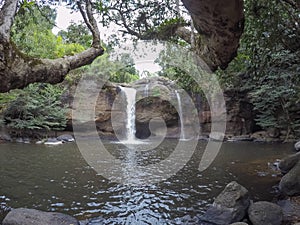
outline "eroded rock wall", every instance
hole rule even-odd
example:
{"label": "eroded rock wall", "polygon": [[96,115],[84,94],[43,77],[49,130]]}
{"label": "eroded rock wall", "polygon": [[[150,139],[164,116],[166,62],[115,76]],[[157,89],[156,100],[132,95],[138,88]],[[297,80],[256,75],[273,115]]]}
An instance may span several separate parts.
{"label": "eroded rock wall", "polygon": [[181,0],[190,13],[193,19],[195,27],[200,35],[198,38],[196,46],[197,52],[209,66],[214,71],[218,66],[222,68],[226,68],[228,64],[236,55],[239,44],[239,40],[244,28],[244,15],[243,0],[201,0]]}
{"label": "eroded rock wall", "polygon": [[[176,98],[174,82],[160,77],[141,80],[131,85],[137,90],[136,99],[136,136],[139,138],[147,138],[150,134],[149,125],[150,121],[156,118],[162,118],[167,127],[167,137],[179,137],[180,133],[180,126],[179,113],[176,107],[178,103]],[[89,123],[96,123],[97,130],[103,135],[114,136],[115,129],[123,129],[126,118],[126,105],[114,104],[118,95],[119,97],[120,89],[117,84],[107,83],[100,92],[95,109],[95,120]],[[234,90],[229,90],[224,92],[224,96],[226,104],[227,114],[226,122],[227,126],[226,134],[229,136],[236,136],[246,134],[250,134],[253,130],[255,125],[254,120],[254,115],[253,110],[246,93]],[[193,96],[194,103],[198,111],[198,117],[200,124],[202,135],[209,135],[211,127],[211,115],[210,108],[204,97],[199,94]],[[191,133],[193,131],[193,121],[185,121]],[[114,113],[114,128],[112,124],[111,114]],[[69,130],[71,127],[71,113],[70,111],[69,126]],[[183,102],[183,108],[186,107],[184,100]],[[160,133],[159,128],[157,128],[157,133]],[[68,97],[72,99],[72,95]]]}

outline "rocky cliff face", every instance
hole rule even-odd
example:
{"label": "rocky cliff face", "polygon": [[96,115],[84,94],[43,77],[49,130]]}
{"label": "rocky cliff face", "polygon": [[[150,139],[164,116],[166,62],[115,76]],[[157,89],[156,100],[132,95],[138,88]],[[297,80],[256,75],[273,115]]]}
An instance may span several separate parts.
{"label": "rocky cliff face", "polygon": [[[226,136],[236,136],[248,134],[252,133],[255,128],[255,123],[254,121],[255,115],[253,111],[253,107],[245,92],[237,90],[228,90],[224,92],[224,97],[226,104],[227,117],[226,120]],[[200,104],[198,107],[199,113],[199,117],[203,135],[208,135],[210,131],[211,127],[210,109],[208,104],[204,98],[198,97],[197,100]]]}
{"label": "rocky cliff face", "polygon": [[[176,86],[172,81],[159,77],[154,77],[140,80],[130,85],[137,90],[136,99],[136,136],[139,138],[147,138],[150,134],[149,124],[154,122],[160,118],[166,123],[168,137],[179,137],[180,133],[180,122],[178,108],[178,104],[175,92]],[[120,98],[120,89],[117,84],[107,83],[103,88],[99,95],[95,109],[95,120],[90,122],[95,123],[100,134],[107,136],[114,136],[115,129],[121,129],[124,125],[126,118],[126,105],[114,104],[117,97]],[[254,116],[252,106],[249,102],[245,93],[233,90],[229,90],[224,92],[224,97],[226,102],[227,114],[227,126],[226,135],[233,136],[248,134],[253,131],[254,123]],[[209,135],[211,127],[211,115],[209,105],[201,95],[197,95],[192,98],[198,111],[198,117],[200,122],[201,132],[202,135]],[[192,133],[194,130],[192,119],[185,122],[188,132]],[[158,134],[161,132],[160,127],[156,126],[151,132]],[[114,127],[112,124],[111,113],[114,113],[114,120],[116,117],[118,121],[114,121]],[[183,100],[181,108],[185,108],[185,103]],[[71,126],[71,119],[69,122],[69,130]]]}
{"label": "rocky cliff face", "polygon": [[197,41],[197,52],[209,66],[213,71],[219,66],[222,68],[226,68],[228,64],[236,55],[237,49],[239,45],[239,40],[244,28],[243,0],[201,0],[181,0],[190,13],[193,19],[197,31],[200,34]]}

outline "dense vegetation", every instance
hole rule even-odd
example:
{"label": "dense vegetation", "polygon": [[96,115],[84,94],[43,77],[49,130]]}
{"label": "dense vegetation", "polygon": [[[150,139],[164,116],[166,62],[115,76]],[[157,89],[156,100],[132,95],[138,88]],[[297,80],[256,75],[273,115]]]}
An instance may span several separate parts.
{"label": "dense vegetation", "polygon": [[[126,82],[128,83],[138,79],[138,73],[134,66],[133,59],[127,54],[122,55],[118,61],[111,61],[107,52],[103,57],[99,57],[92,65],[83,67],[73,71],[66,77],[66,82],[61,85],[54,85],[37,83],[33,84],[22,90],[13,90],[8,93],[0,94],[0,112],[2,115],[2,122],[17,135],[34,135],[36,130],[48,131],[53,130],[60,130],[65,128],[67,119],[66,106],[62,104],[61,97],[67,86],[75,85],[83,73],[101,77],[107,76],[108,80],[121,83]],[[62,31],[57,35],[52,34],[52,29],[55,23],[56,14],[54,10],[47,6],[40,8],[35,5],[24,2],[19,11],[12,30],[12,37],[14,42],[21,50],[34,57],[47,58],[56,58],[77,53],[89,47],[92,41],[92,37],[87,27],[83,24],[71,24],[66,31]],[[78,33],[82,34],[79,39]]]}
{"label": "dense vegetation", "polygon": [[58,86],[54,86],[49,84],[40,84],[32,84],[27,87],[12,101],[10,103],[5,111],[4,116],[4,121],[8,127],[13,128],[17,135],[27,135],[34,136],[36,130],[42,131],[46,134],[51,130],[61,130],[65,128],[67,120],[66,119],[66,110],[65,106],[61,102],[61,96],[64,90]]}
{"label": "dense vegetation", "polygon": [[[286,131],[286,136],[300,136],[300,75],[300,16],[299,6],[292,1],[274,0],[267,1],[244,0],[246,17],[244,32],[237,57],[233,60],[226,70],[218,70],[217,74],[224,89],[231,88],[242,90],[246,90],[257,114],[256,122],[263,129],[273,128]],[[114,3],[105,2],[94,5],[101,15],[100,20],[104,26],[110,26],[112,22],[120,27],[124,36],[111,36],[109,45],[106,45],[108,50],[104,55],[96,59],[92,65],[81,68],[72,72],[68,75],[64,84],[54,87],[47,85],[34,84],[23,90],[18,90],[0,95],[0,111],[5,115],[4,122],[12,128],[23,129],[59,129],[64,127],[65,118],[59,117],[64,113],[64,108],[59,102],[59,96],[62,92],[65,85],[72,85],[76,83],[83,73],[101,77],[106,76],[113,82],[131,82],[139,78],[138,73],[135,68],[133,59],[128,55],[124,55],[117,61],[110,61],[109,56],[109,50],[123,39],[134,37],[134,39],[152,39],[169,40],[184,47],[193,49],[193,37],[196,33],[193,28],[186,39],[174,33],[175,28],[179,26],[191,27],[192,25],[179,1],[167,1],[163,4],[159,1],[149,1],[144,4],[126,0],[126,4],[122,4],[118,1]],[[66,31],[62,31],[56,36],[51,31],[54,25],[56,16],[55,11],[48,6],[38,7],[31,2],[24,1],[19,10],[12,31],[12,38],[18,47],[31,56],[46,58],[55,58],[78,53],[89,47],[92,41],[92,37],[85,24],[72,24]],[[201,91],[194,80],[179,68],[169,65],[170,57],[176,53],[176,49],[169,48],[157,60],[163,70],[158,74],[176,81],[189,92],[196,93]],[[40,113],[42,117],[36,118],[34,102],[42,102],[45,94],[53,94],[53,103],[57,108]],[[21,102],[25,106],[14,114],[14,107]],[[46,124],[53,122],[53,114],[58,114],[57,125]],[[69,5],[76,10],[76,4],[70,0]],[[34,96],[36,92],[42,94]],[[50,117],[50,122],[46,119]]]}
{"label": "dense vegetation", "polygon": [[[224,89],[229,89],[246,90],[257,114],[256,120],[258,125],[265,129],[274,128],[286,132],[286,138],[300,136],[300,70],[300,11],[298,6],[292,2],[275,0],[267,1],[245,0],[245,7],[246,18],[244,33],[242,37],[237,57],[232,61],[227,69],[217,71],[217,74]],[[172,56],[177,53],[170,48],[160,57],[159,62],[163,69],[160,74],[174,80],[177,80],[183,88],[197,92],[201,91],[196,82],[181,69],[168,64]]]}
{"label": "dense vegetation", "polygon": [[[291,3],[294,2],[273,0],[271,1],[261,1],[245,0],[246,14],[246,23],[244,35],[241,41],[241,45],[238,57],[236,61],[232,62],[231,69],[235,72],[244,73],[245,75],[241,77],[240,85],[249,92],[249,95],[257,114],[256,122],[264,129],[273,128],[286,131],[286,139],[290,136],[300,136],[300,117],[299,113],[300,107],[300,26],[300,11],[298,6]],[[223,77],[227,78],[229,74],[224,74]],[[237,74],[233,72],[232,76]]]}

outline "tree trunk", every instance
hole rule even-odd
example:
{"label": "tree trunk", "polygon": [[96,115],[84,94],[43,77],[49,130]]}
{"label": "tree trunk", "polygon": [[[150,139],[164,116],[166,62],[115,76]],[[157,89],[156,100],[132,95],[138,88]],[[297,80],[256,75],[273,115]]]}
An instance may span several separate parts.
{"label": "tree trunk", "polygon": [[95,20],[92,15],[92,9],[90,0],[85,0],[85,12],[79,2],[78,3],[82,15],[93,35],[93,42],[92,47],[82,52],[75,55],[52,60],[48,59],[40,59],[31,57],[19,51],[10,38],[10,32],[17,9],[18,0],[5,0],[0,12],[0,85],[0,92],[6,92],[13,89],[26,87],[28,84],[36,82],[42,82],[54,84],[62,82],[69,71],[80,67],[92,63],[95,58],[103,54],[104,51],[100,44],[100,34]]}

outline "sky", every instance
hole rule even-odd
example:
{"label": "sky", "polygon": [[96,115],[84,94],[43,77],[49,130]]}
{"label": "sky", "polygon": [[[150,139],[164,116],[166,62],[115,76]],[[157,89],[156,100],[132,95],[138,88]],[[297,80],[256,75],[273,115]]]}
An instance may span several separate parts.
{"label": "sky", "polygon": [[[147,46],[145,49],[145,45],[141,44],[138,48],[138,50],[143,51],[142,57],[133,57],[135,61],[135,66],[137,70],[139,70],[140,74],[144,71],[149,71],[150,73],[154,73],[160,70],[160,69],[159,65],[155,64],[154,61],[157,58],[158,54],[153,54],[152,47],[150,51]],[[54,27],[52,31],[55,35],[56,34],[61,30],[66,30],[68,26],[69,26],[71,22],[77,23],[83,20],[80,13],[79,12],[75,12],[71,13],[71,10],[61,5],[56,7],[57,13],[56,23],[56,27]],[[106,34],[106,35],[112,32],[113,31],[106,28],[104,28],[99,25],[100,33],[102,39],[105,40],[105,36],[101,34]],[[126,47],[130,46],[129,47],[129,49],[131,49],[131,43],[128,43]],[[145,56],[145,52],[151,53]],[[129,51],[133,51],[134,50],[127,50]]]}

